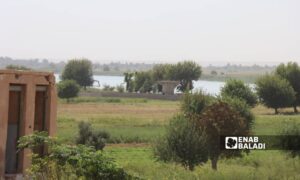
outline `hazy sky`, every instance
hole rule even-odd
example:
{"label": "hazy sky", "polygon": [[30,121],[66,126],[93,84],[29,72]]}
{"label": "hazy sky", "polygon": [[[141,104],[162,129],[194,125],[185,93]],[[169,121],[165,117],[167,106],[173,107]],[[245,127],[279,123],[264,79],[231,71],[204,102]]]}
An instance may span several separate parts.
{"label": "hazy sky", "polygon": [[9,56],[15,58],[47,58],[51,60],[64,60],[76,57],[85,57],[97,62],[114,61],[151,62],[173,62],[186,59],[192,59],[205,64],[227,63],[228,62],[245,64],[262,63],[274,63],[291,60],[300,62],[300,0],[179,0],[62,0],[0,0],[0,56]]}

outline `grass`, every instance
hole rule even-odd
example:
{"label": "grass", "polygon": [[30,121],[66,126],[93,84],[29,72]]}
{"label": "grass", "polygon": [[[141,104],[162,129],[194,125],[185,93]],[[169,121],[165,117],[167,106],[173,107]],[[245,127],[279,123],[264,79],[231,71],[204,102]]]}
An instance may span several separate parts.
{"label": "grass", "polygon": [[[58,136],[63,142],[68,143],[74,142],[74,135],[77,136],[77,124],[81,121],[87,121],[92,123],[94,128],[108,131],[111,135],[109,142],[112,143],[152,142],[155,138],[164,133],[164,125],[166,125],[170,117],[177,113],[179,104],[178,102],[170,101],[149,100],[125,98],[113,98],[118,99],[113,102],[110,101],[111,98],[79,98],[74,100],[76,103],[72,103],[68,104],[64,102],[60,102],[58,106]],[[82,99],[87,100],[90,100],[79,103]]]}
{"label": "grass", "polygon": [[202,166],[198,166],[193,172],[188,171],[178,164],[172,163],[166,163],[155,161],[150,147],[131,147],[106,147],[104,152],[115,159],[117,164],[123,167],[128,172],[133,175],[147,179],[234,179],[238,180],[243,179],[243,180],[252,179],[300,179],[300,174],[299,170],[300,166],[300,159],[293,159],[278,151],[254,151],[242,158],[228,159],[222,159],[218,164],[218,171],[213,171],[210,167],[210,162],[207,163]]}
{"label": "grass", "polygon": [[[147,179],[300,179],[300,158],[293,159],[289,157],[284,153],[279,151],[253,151],[242,158],[230,159],[221,159],[218,165],[218,171],[211,170],[209,162],[196,168],[193,172],[186,170],[179,164],[158,162],[153,156],[150,143],[158,136],[164,134],[164,127],[172,116],[178,112],[179,108],[179,102],[173,101],[145,100],[125,98],[113,98],[113,102],[108,98],[78,98],[72,103],[68,104],[61,101],[58,107],[58,136],[61,141],[67,143],[74,143],[74,138],[77,134],[77,125],[79,121],[88,121],[92,123],[93,128],[106,130],[111,134],[111,138],[109,142],[114,144],[109,144],[104,150],[105,153],[115,159],[116,163],[125,168],[125,170],[134,175]],[[253,109],[256,119],[253,129],[254,134],[265,135],[274,135],[279,133],[283,126],[293,123],[300,123],[300,115],[294,115],[292,109],[281,109],[279,115],[274,115],[274,110],[266,108],[262,106],[258,106]]]}

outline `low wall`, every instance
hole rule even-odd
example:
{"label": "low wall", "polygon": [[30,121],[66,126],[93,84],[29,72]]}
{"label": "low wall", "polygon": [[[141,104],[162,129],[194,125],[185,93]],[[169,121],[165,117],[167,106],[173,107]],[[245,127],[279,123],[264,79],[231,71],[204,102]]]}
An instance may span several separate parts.
{"label": "low wall", "polygon": [[101,92],[82,92],[78,95],[80,96],[93,97],[112,97],[129,98],[142,98],[149,99],[166,100],[170,100],[175,101],[180,99],[181,97],[181,95],[180,94],[170,95],[154,94],[142,93],[129,93],[123,92],[125,93],[115,92],[103,91]]}

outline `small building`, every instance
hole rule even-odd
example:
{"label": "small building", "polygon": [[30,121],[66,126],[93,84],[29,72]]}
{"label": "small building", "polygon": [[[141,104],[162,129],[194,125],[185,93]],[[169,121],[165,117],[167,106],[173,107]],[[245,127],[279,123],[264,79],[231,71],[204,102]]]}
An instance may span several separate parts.
{"label": "small building", "polygon": [[[17,153],[17,141],[22,136],[31,134],[35,131],[46,131],[52,136],[56,130],[57,94],[56,96],[55,78],[53,73],[28,71],[6,70],[0,70],[0,179],[6,178],[11,179],[16,179],[24,174],[26,169],[31,165],[30,157],[28,155],[30,154],[30,150],[21,151]],[[44,148],[38,149],[38,153],[43,153]]]}
{"label": "small building", "polygon": [[164,81],[157,81],[159,82],[156,82],[162,86],[162,90],[163,94],[170,95],[174,95],[174,91],[175,87],[177,87],[179,83],[178,81],[174,81],[166,80]]}

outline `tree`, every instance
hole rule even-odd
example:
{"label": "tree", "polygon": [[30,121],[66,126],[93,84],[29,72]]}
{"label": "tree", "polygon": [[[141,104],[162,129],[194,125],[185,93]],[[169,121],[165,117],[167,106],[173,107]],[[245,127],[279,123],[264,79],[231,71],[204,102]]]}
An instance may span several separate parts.
{"label": "tree", "polygon": [[170,69],[175,66],[171,64],[157,64],[159,65],[155,65],[152,69],[152,74],[154,82],[155,81],[165,80],[169,80],[171,79],[171,75],[169,73]]}
{"label": "tree", "polygon": [[283,64],[283,63],[279,65],[276,69],[275,73],[281,77],[287,80],[290,84],[296,93],[296,99],[294,103],[293,101],[294,112],[296,113],[298,112],[297,107],[297,105],[300,105],[300,68],[296,62],[290,62],[286,64],[288,65]]}
{"label": "tree", "polygon": [[153,82],[152,78],[151,73],[150,71],[142,71],[140,72],[136,72],[134,75],[134,91],[137,92],[137,91],[144,92],[150,92],[152,89]]}
{"label": "tree", "polygon": [[[201,67],[194,62],[192,61],[183,61],[185,62],[180,62],[176,64],[163,64],[155,65],[152,70],[140,72],[136,72],[134,76],[134,81],[133,79],[135,86],[134,91],[140,91],[140,89],[146,92],[153,90],[154,83],[157,81],[164,80],[179,81],[178,91],[179,90],[183,92],[185,92],[184,91],[193,89],[193,80],[198,80],[200,77],[202,72]],[[162,87],[157,87],[158,91],[161,91]],[[150,85],[151,83],[151,90],[149,90]],[[143,86],[145,82],[145,86],[143,88]]]}
{"label": "tree", "polygon": [[176,116],[171,119],[165,136],[161,140],[157,141],[154,147],[154,152],[156,156],[159,160],[168,161],[173,161],[181,163],[182,165],[190,170],[193,170],[195,166],[199,164],[208,160],[208,153],[206,147],[206,139],[204,131],[203,131],[196,126],[194,122],[189,119],[185,116],[181,114]]}
{"label": "tree", "polygon": [[291,106],[294,102],[296,98],[295,94],[296,94],[292,87],[287,80],[281,78],[275,75],[265,75],[263,76],[257,80],[256,85],[256,90],[259,97],[263,104],[270,108],[274,108],[275,110],[275,114],[278,114],[278,108],[282,108]]}
{"label": "tree", "polygon": [[228,104],[235,110],[244,118],[245,118],[246,122],[245,121],[246,126],[249,131],[251,130],[252,126],[254,123],[255,117],[253,113],[252,114],[250,106],[243,100],[235,97],[233,97],[224,96],[219,99],[220,100],[227,103]]}
{"label": "tree", "polygon": [[239,80],[232,79],[228,81],[227,81],[224,87],[222,87],[221,92],[221,96],[225,96],[234,97],[244,100],[249,106],[254,107],[257,103],[257,98],[256,94],[252,91],[250,86],[245,84],[243,81]]}
{"label": "tree", "polygon": [[24,66],[13,65],[9,65],[5,67],[7,68],[5,69],[18,70],[26,70],[24,71],[29,70],[33,70],[29,68]]}
{"label": "tree", "polygon": [[193,80],[198,80],[200,77],[202,73],[201,66],[192,61],[183,61],[185,62],[180,62],[175,65],[171,66],[168,72],[168,74],[167,78],[169,78],[169,80],[175,80],[180,81],[180,86],[178,86],[178,89],[183,92],[187,90],[192,90],[193,88]]}
{"label": "tree", "polygon": [[133,80],[134,73],[133,73],[128,72],[124,73],[124,81],[126,84],[126,91],[128,92],[132,92],[134,87]]}
{"label": "tree", "polygon": [[57,85],[58,93],[58,97],[65,99],[67,99],[67,102],[69,102],[69,99],[75,97],[79,96],[78,95],[79,89],[80,91],[80,86],[73,80],[66,80],[59,82]]}
{"label": "tree", "polygon": [[207,107],[203,112],[200,117],[195,117],[199,127],[205,128],[206,136],[207,136],[206,145],[208,149],[208,155],[211,161],[212,169],[217,170],[217,163],[221,155],[223,155],[226,157],[241,156],[241,151],[229,151],[223,150],[220,146],[220,137],[227,135],[235,136],[240,135],[248,135],[249,131],[246,125],[246,120],[236,111],[227,103],[220,101],[218,101]]}
{"label": "tree", "polygon": [[86,59],[72,59],[74,60],[70,60],[66,65],[61,76],[62,80],[75,80],[78,84],[86,89],[87,86],[92,86],[94,81],[93,78],[93,74],[92,65],[91,61],[90,61]]}
{"label": "tree", "polygon": [[182,98],[181,105],[181,109],[184,114],[188,115],[201,114],[202,111],[209,105],[213,102],[213,97],[206,94],[202,91],[198,91],[194,93],[185,93],[183,97]]}

